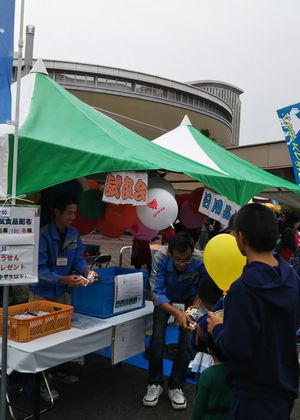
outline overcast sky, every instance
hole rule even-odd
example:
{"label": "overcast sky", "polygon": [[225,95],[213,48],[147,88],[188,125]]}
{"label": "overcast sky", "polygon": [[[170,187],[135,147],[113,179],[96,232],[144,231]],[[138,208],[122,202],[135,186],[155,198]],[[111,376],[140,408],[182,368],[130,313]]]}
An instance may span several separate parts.
{"label": "overcast sky", "polygon": [[[82,1],[66,0],[25,0],[25,13],[24,24],[36,25],[34,57],[88,63],[115,67],[157,75],[181,82],[212,79],[230,83],[243,89],[240,144],[267,142],[283,139],[276,113],[277,109],[300,101],[300,88],[299,75],[300,53],[299,44],[300,0],[122,0],[86,0]],[[16,47],[19,34],[19,11],[21,0],[16,0],[16,16],[15,39]]]}

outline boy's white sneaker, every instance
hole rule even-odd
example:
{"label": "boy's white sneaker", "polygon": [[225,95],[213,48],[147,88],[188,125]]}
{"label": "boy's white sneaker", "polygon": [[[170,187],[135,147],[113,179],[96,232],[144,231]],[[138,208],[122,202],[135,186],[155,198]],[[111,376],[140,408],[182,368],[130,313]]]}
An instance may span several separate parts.
{"label": "boy's white sneaker", "polygon": [[185,409],[187,405],[186,400],[186,399],[182,390],[182,389],[177,388],[175,389],[169,389],[168,391],[168,395],[171,401],[173,408],[177,410],[180,409]]}
{"label": "boy's white sneaker", "polygon": [[148,406],[156,406],[158,402],[158,400],[163,391],[163,387],[160,385],[156,385],[152,384],[154,385],[148,385],[147,392],[143,399],[143,405]]}

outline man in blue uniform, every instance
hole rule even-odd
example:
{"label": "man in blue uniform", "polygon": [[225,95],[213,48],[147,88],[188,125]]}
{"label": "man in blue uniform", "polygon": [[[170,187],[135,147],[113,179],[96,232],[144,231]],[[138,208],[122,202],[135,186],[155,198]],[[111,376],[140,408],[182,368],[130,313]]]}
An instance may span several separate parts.
{"label": "man in blue uniform", "polygon": [[[88,266],[83,257],[83,246],[78,231],[71,226],[76,217],[78,206],[76,197],[68,193],[58,195],[54,203],[54,221],[50,224],[45,226],[41,229],[39,245],[39,255],[38,270],[39,282],[30,286],[30,291],[29,300],[37,300],[44,299],[66,304],[70,304],[70,288],[79,286],[83,284],[83,280],[82,275],[87,277],[90,271]],[[78,381],[77,377],[70,374],[60,367],[50,372],[47,379],[59,380],[65,383],[74,383]],[[48,401],[50,397],[46,389],[43,385],[41,388],[41,397]],[[51,388],[51,393],[54,400],[60,397],[55,388]],[[99,276],[94,272],[94,280]]]}
{"label": "man in blue uniform", "polygon": [[38,268],[39,282],[30,286],[30,300],[44,299],[51,300],[61,303],[69,303],[69,288],[82,285],[83,280],[81,275],[86,277],[90,271],[88,266],[83,257],[83,246],[78,231],[71,226],[76,217],[78,207],[76,197],[68,193],[58,195],[54,203],[54,221],[50,224],[45,226],[41,229],[39,245],[39,261]]}
{"label": "man in blue uniform", "polygon": [[148,406],[155,406],[163,390],[163,353],[167,323],[170,316],[174,316],[179,326],[178,350],[173,365],[168,386],[168,392],[173,408],[178,409],[186,409],[186,401],[182,388],[189,362],[192,358],[191,337],[192,321],[186,313],[176,308],[173,304],[178,303],[184,304],[185,310],[190,306],[200,307],[200,302],[197,293],[200,278],[205,271],[202,256],[199,250],[194,250],[194,243],[188,232],[181,232],[170,239],[168,247],[161,248],[154,256],[150,281],[153,297],[154,306],[153,321],[153,333],[151,339],[149,359],[149,373],[147,393],[143,399],[143,405]]}

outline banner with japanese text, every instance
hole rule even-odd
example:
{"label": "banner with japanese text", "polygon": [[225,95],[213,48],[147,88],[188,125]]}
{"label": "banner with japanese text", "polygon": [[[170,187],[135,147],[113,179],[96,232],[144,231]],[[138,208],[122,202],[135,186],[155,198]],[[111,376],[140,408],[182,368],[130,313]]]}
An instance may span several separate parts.
{"label": "banner with japanese text", "polygon": [[300,103],[288,106],[277,111],[277,112],[282,129],[284,133],[290,156],[293,167],[296,183],[300,186]]}
{"label": "banner with japanese text", "polygon": [[0,285],[13,285],[30,283],[34,283],[38,281],[38,256],[39,234],[39,206],[22,206],[11,207],[7,206],[5,207],[0,207]]}
{"label": "banner with japanese text", "polygon": [[11,120],[11,84],[13,60],[14,42],[14,27],[15,5],[15,0],[0,0],[0,123],[6,123]]}
{"label": "banner with japanese text", "polygon": [[205,188],[200,203],[198,211],[201,213],[205,214],[209,217],[220,222],[223,226],[227,226],[230,220],[231,216],[239,210],[240,206],[224,197],[209,189]]}
{"label": "banner with japanese text", "polygon": [[119,172],[111,172],[107,174],[105,186],[103,193],[102,201],[103,201],[115,204],[129,204],[137,206],[142,206],[147,205],[147,192],[148,176],[147,172],[125,171]]}

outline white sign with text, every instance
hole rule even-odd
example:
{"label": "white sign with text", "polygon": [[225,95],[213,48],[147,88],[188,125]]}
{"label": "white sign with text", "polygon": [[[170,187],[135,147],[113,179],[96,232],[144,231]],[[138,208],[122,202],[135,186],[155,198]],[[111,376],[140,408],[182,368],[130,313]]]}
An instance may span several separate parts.
{"label": "white sign with text", "polygon": [[38,281],[38,256],[39,234],[39,207],[35,206],[16,206],[8,207],[9,206],[0,208],[0,285],[17,285],[30,283],[34,283]]}
{"label": "white sign with text", "polygon": [[232,201],[231,201],[224,197],[209,189],[205,188],[200,203],[198,211],[201,213],[205,214],[212,219],[219,221],[223,226],[227,226],[230,220],[231,216],[237,212],[240,208],[240,206]]}
{"label": "white sign with text", "polygon": [[136,206],[142,206],[147,205],[147,194],[148,176],[147,172],[131,171],[123,171],[121,172],[114,172],[108,173],[106,178],[105,187],[103,193],[102,201],[111,203],[116,204],[130,204]]}

